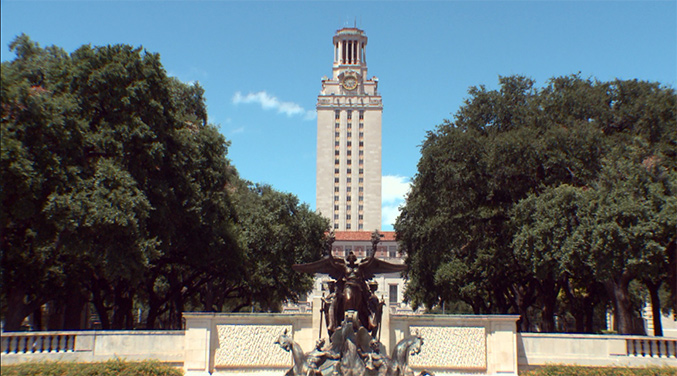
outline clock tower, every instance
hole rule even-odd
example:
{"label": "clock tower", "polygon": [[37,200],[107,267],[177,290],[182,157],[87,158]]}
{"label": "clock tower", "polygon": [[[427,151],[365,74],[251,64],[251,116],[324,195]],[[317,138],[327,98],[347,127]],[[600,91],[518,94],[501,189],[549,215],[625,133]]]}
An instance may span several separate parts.
{"label": "clock tower", "polygon": [[331,78],[322,77],[322,88],[317,100],[317,159],[316,182],[316,207],[321,214],[330,219],[332,228],[336,231],[372,231],[381,229],[381,135],[382,101],[377,89],[379,80],[375,77],[367,78],[366,48],[367,37],[363,30],[356,28],[344,28],[337,31],[333,38],[333,66]]}

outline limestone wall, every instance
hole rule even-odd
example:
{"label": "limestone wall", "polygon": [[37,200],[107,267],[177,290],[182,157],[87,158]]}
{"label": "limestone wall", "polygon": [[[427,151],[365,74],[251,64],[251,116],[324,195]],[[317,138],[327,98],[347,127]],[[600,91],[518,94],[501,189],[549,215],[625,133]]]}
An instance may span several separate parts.
{"label": "limestone wall", "polygon": [[677,339],[668,338],[637,336],[602,335],[549,333],[518,333],[517,340],[519,357],[518,361],[520,369],[526,369],[551,364],[562,364],[592,366],[632,366],[641,367],[649,365],[668,366],[677,367]]}
{"label": "limestone wall", "polygon": [[[154,360],[184,368],[187,375],[234,375],[281,376],[292,364],[291,354],[274,344],[276,338],[286,330],[305,351],[310,351],[320,333],[319,312],[300,314],[242,314],[186,313],[186,331],[102,331],[1,333],[1,361],[3,365],[21,362],[50,360],[87,362],[102,361],[118,358],[129,360]],[[677,339],[641,336],[515,333],[517,316],[503,315],[391,315],[385,310],[380,338],[389,354],[398,341],[418,331],[424,342],[420,354],[410,357],[410,364],[417,373],[424,369],[434,372],[437,376],[452,375],[516,375],[516,371],[551,364],[571,364],[593,366],[630,366],[665,365],[677,367]]]}
{"label": "limestone wall", "polygon": [[140,360],[155,359],[165,363],[182,366],[185,355],[184,346],[185,331],[75,331],[73,332],[30,332],[2,333],[1,360],[2,364],[10,364],[29,361],[65,361],[88,362],[104,361],[117,358],[128,360]]}

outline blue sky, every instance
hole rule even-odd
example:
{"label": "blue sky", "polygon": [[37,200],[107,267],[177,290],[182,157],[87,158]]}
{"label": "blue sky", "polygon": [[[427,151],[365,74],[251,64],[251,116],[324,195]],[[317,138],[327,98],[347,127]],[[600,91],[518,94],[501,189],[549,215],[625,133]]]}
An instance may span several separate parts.
{"label": "blue sky", "polygon": [[419,146],[427,133],[446,118],[451,118],[466,99],[468,87],[482,85],[496,89],[498,77],[517,74],[534,78],[540,87],[551,77],[577,73],[602,80],[637,79],[661,82],[674,88],[677,82],[677,1],[452,1],[354,2],[320,1],[313,2],[149,1],[1,1],[1,61],[14,58],[7,46],[19,33],[25,33],[43,46],[58,45],[71,52],[83,44],[100,45],[126,43],[159,53],[167,73],[187,82],[198,81],[205,89],[210,119],[232,143],[228,155],[244,179],[269,184],[279,190],[292,193],[315,209],[315,169],[316,125],[314,110],[322,76],[331,74],[333,33],[342,27],[357,24],[368,36],[367,58],[370,76],[377,75],[384,104],[383,122],[384,230],[389,230],[419,161]]}

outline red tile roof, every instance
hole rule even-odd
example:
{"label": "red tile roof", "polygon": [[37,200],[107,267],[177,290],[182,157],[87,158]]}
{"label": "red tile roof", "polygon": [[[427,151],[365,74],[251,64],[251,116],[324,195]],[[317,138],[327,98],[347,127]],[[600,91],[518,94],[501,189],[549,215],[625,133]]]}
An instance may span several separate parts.
{"label": "red tile roof", "polygon": [[[372,232],[368,231],[337,231],[334,233],[336,241],[371,241]],[[393,231],[382,231],[378,233],[380,233],[382,241],[396,241],[396,233]]]}

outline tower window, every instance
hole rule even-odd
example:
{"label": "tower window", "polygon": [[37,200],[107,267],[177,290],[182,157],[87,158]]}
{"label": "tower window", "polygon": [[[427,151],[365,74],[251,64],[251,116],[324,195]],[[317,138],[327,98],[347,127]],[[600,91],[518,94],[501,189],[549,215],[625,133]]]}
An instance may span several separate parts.
{"label": "tower window", "polygon": [[335,156],[338,156],[339,155],[339,151],[337,148],[335,151]]}
{"label": "tower window", "polygon": [[346,229],[349,230],[351,229],[351,224],[349,223],[347,224],[346,225]]}
{"label": "tower window", "polygon": [[335,174],[338,174],[340,172],[338,168],[335,168]]}
{"label": "tower window", "polygon": [[[340,119],[340,112],[341,111],[337,110],[335,112],[335,119]],[[336,123],[337,125],[338,127],[338,123]]]}
{"label": "tower window", "polygon": [[335,177],[335,183],[339,183],[339,178],[337,177]]}
{"label": "tower window", "polygon": [[347,164],[352,164],[352,160],[350,159],[348,159],[347,162]]}
{"label": "tower window", "polygon": [[359,124],[359,128],[362,129],[364,128],[364,123],[360,122]]}
{"label": "tower window", "polygon": [[[352,144],[351,141],[347,141],[347,145],[349,148]],[[362,142],[359,143],[362,144]],[[360,146],[362,146],[361,144]]]}
{"label": "tower window", "polygon": [[347,132],[347,137],[352,137],[352,133],[351,132]]}
{"label": "tower window", "polygon": [[335,164],[337,164],[337,166],[340,162],[341,161],[337,158],[336,160],[335,158]]}
{"label": "tower window", "polygon": [[347,129],[349,129],[350,131],[352,124],[350,123],[351,122],[347,123]]}
{"label": "tower window", "polygon": [[351,182],[351,177],[347,177],[347,183],[350,184]]}
{"label": "tower window", "polygon": [[352,119],[352,111],[347,111],[347,119],[350,119],[348,120]]}
{"label": "tower window", "polygon": [[338,122],[335,123],[335,128],[339,128],[340,127],[340,123]]}
{"label": "tower window", "polygon": [[[339,192],[339,188],[337,185],[335,188],[335,192]],[[362,188],[361,186],[360,189]]]}
{"label": "tower window", "polygon": [[351,168],[348,168],[347,170],[347,174],[351,174],[352,173]]}
{"label": "tower window", "polygon": [[351,187],[347,187],[346,190],[347,188],[347,192],[351,192]]}
{"label": "tower window", "polygon": [[347,155],[350,156],[351,156],[351,150],[347,150]]}
{"label": "tower window", "polygon": [[359,120],[363,120],[364,118],[364,110],[360,110],[359,113]]}
{"label": "tower window", "polygon": [[339,200],[339,196],[335,195],[334,197],[334,201],[338,202]]}
{"label": "tower window", "polygon": [[336,131],[338,132],[335,132],[335,137],[338,137],[336,138],[340,137],[340,132]]}
{"label": "tower window", "polygon": [[339,224],[337,223],[334,224],[334,229],[338,229],[339,228]]}
{"label": "tower window", "polygon": [[339,146],[339,141],[335,141],[335,147],[339,147],[340,145]]}

